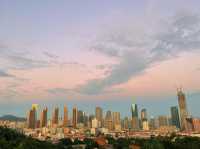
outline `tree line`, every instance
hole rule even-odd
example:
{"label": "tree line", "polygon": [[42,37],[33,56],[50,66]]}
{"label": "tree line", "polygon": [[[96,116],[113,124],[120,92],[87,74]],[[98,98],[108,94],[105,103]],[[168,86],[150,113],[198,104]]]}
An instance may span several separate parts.
{"label": "tree line", "polygon": [[[73,141],[69,138],[65,138],[58,141],[58,143],[54,144],[50,141],[41,141],[25,135],[21,133],[16,131],[16,130],[4,127],[0,127],[0,149],[72,149],[73,144],[74,145],[85,144],[87,149],[100,148],[96,142],[92,139],[86,137],[83,141],[76,139]],[[178,136],[174,134],[170,135],[172,136],[166,137],[159,136],[157,137],[152,137],[148,139],[130,138],[122,138],[114,139],[113,137],[109,136],[105,136],[105,137],[108,142],[108,144],[112,145],[114,149],[128,149],[131,144],[133,144],[137,145],[141,147],[141,149],[200,149],[200,138],[196,137],[188,137]]]}

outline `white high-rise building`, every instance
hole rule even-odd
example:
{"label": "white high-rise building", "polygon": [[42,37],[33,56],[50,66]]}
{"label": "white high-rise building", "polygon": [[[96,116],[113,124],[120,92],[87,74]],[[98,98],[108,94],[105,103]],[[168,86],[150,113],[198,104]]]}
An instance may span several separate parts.
{"label": "white high-rise building", "polygon": [[92,118],[92,128],[98,128],[98,121],[95,117],[93,120]]}

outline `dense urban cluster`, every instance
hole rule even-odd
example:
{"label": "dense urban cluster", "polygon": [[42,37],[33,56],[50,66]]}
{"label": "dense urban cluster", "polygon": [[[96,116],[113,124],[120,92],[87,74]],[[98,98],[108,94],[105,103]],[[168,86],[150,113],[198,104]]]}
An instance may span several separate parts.
{"label": "dense urban cluster", "polygon": [[169,136],[162,137],[164,136],[152,137],[147,139],[141,138],[118,138],[107,135],[108,136],[100,136],[93,138],[87,138],[81,139],[77,138],[73,139],[69,138],[65,138],[61,139],[55,143],[51,143],[53,142],[47,140],[43,141],[27,136],[12,129],[4,127],[0,127],[0,148],[3,149],[93,149],[97,148],[102,149],[199,149],[200,147],[200,138],[198,137],[188,137],[178,136],[174,134],[172,134]]}
{"label": "dense urban cluster", "polygon": [[[145,139],[145,143],[151,145],[151,143],[159,145],[165,148],[165,144],[162,143],[167,143],[165,139],[168,137],[168,145],[173,140],[170,138],[171,134],[176,134],[178,141],[183,141],[181,136],[194,137],[200,137],[200,119],[190,116],[187,109],[186,99],[185,95],[180,88],[177,93],[178,97],[178,102],[179,106],[174,106],[170,108],[171,114],[169,117],[164,115],[155,117],[156,118],[150,117],[149,119],[146,109],[141,109],[140,115],[137,104],[132,104],[130,110],[131,108],[131,117],[120,118],[120,112],[116,112],[108,111],[104,114],[102,107],[96,107],[94,115],[88,115],[84,112],[75,107],[72,110],[72,115],[73,116],[69,117],[67,105],[63,107],[63,114],[61,114],[59,109],[57,106],[53,111],[52,116],[49,120],[48,115],[48,107],[41,110],[39,118],[37,113],[38,111],[38,104],[33,104],[31,109],[28,112],[26,121],[17,121],[13,122],[9,121],[0,121],[0,125],[5,127],[12,128],[16,130],[21,134],[22,133],[29,137],[36,139],[39,141],[49,141],[53,144],[57,144],[61,143],[73,145],[77,145],[77,141],[80,148],[85,148],[85,141],[88,141],[96,147],[99,145],[108,145],[107,149],[110,145],[114,146],[117,144],[119,146],[125,143],[127,146],[134,145],[134,149],[138,146],[144,148],[143,144],[136,142],[131,142],[131,139],[140,141]],[[121,141],[124,143],[119,143]],[[160,143],[158,140],[159,137]],[[166,138],[163,140],[161,139]]]}

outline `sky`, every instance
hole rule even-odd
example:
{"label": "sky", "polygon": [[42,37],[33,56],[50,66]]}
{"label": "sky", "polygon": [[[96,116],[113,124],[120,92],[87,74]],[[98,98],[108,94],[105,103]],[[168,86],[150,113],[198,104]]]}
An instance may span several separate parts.
{"label": "sky", "polygon": [[99,1],[95,0],[28,0],[18,0],[12,1],[4,0],[0,0],[0,115],[9,114],[13,114],[19,116],[25,116],[32,103],[36,103],[40,105],[40,110],[47,105],[51,111],[56,106],[62,108],[65,103],[70,110],[74,106],[88,113],[94,113],[95,106],[101,106],[105,110],[120,111],[123,116],[130,116],[130,109],[131,103],[138,103],[139,110],[146,108],[149,116],[169,115],[171,106],[178,105],[176,89],[182,87],[186,95],[189,113],[195,117],[199,117],[200,113],[199,107],[200,103],[200,0],[134,0],[127,0],[123,1],[119,0],[103,0]]}

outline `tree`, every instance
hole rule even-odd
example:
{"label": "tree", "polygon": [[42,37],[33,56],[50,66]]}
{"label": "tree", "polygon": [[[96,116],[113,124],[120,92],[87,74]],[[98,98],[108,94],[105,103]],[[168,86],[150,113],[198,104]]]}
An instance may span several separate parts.
{"label": "tree", "polygon": [[152,139],[154,140],[147,140],[142,147],[142,149],[164,149],[164,147],[159,141]]}
{"label": "tree", "polygon": [[84,142],[85,145],[86,143],[86,149],[89,149],[98,148],[98,145],[93,139],[85,138],[83,142]]}

